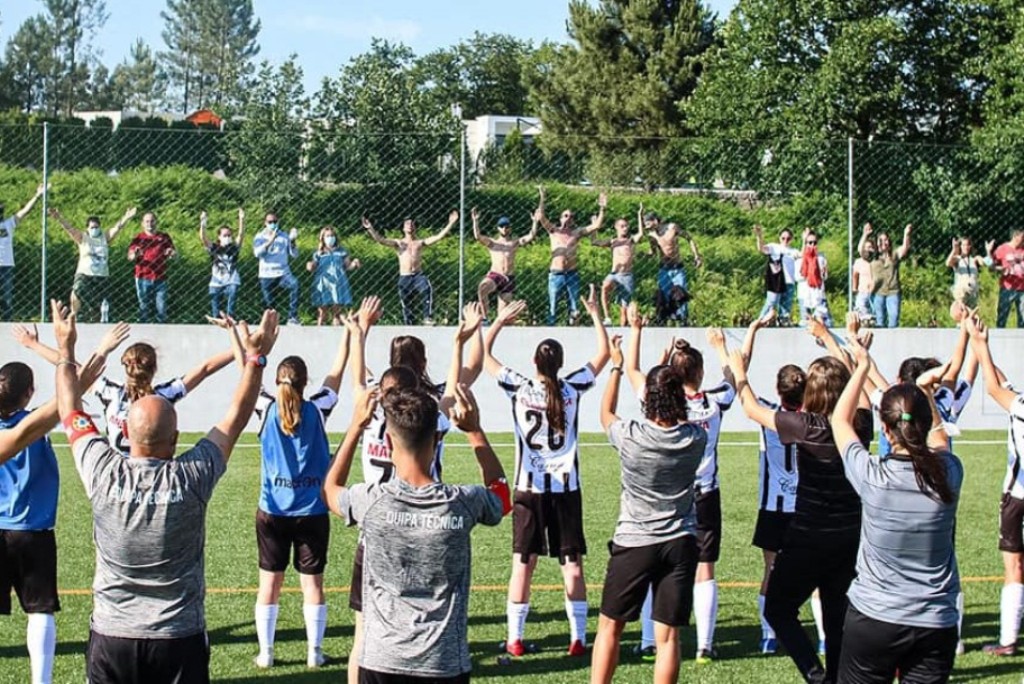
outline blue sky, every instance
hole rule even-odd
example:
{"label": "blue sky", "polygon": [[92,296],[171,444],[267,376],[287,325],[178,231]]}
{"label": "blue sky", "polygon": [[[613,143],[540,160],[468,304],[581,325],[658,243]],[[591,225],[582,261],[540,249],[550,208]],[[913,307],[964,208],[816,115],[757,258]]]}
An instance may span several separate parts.
{"label": "blue sky", "polygon": [[[544,39],[564,40],[568,0],[514,0],[505,4],[482,0],[379,0],[375,2],[344,0],[254,0],[255,10],[262,22],[260,57],[279,63],[295,52],[304,71],[307,90],[312,92],[324,76],[333,76],[340,66],[369,47],[371,36],[408,44],[418,55],[453,44],[477,31],[488,33],[502,32],[538,42]],[[101,52],[101,60],[110,67],[124,59],[135,39],[140,36],[156,50],[164,49],[161,33],[163,23],[159,15],[165,4],[162,0],[106,0],[109,20],[94,42]],[[42,3],[37,0],[0,0],[0,40],[4,44],[27,17],[41,11]],[[711,8],[724,17],[735,4],[735,0],[710,0]]]}

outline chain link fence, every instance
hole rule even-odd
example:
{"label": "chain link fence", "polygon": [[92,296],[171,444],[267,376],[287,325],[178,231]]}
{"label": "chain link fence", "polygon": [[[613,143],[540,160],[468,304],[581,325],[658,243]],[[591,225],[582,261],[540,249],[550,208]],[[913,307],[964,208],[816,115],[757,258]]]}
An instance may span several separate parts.
{"label": "chain link fence", "polygon": [[[0,294],[7,319],[45,321],[48,298],[68,299],[75,287],[84,320],[157,320],[155,289],[165,288],[163,321],[199,324],[211,310],[211,277],[219,292],[218,309],[227,306],[226,282],[238,282],[232,303],[236,317],[255,319],[265,304],[255,248],[267,242],[266,214],[275,214],[281,233],[270,249],[291,273],[274,281],[270,293],[279,311],[290,311],[292,291],[297,290],[295,317],[304,324],[332,321],[331,301],[346,305],[372,293],[384,299],[385,323],[455,322],[461,303],[474,300],[491,264],[488,250],[473,239],[470,208],[478,208],[482,233],[494,238],[499,217],[508,217],[513,238],[528,235],[540,185],[546,191],[546,216],[556,224],[565,210],[584,228],[597,213],[599,192],[608,194],[606,220],[595,238],[609,240],[620,217],[635,231],[640,206],[680,225],[694,240],[703,262],[698,269],[685,239],[680,246],[691,325],[743,325],[764,310],[767,281],[776,282],[769,260],[758,248],[753,226],[763,226],[764,243],[778,243],[781,231],[791,230],[793,247],[800,249],[805,228],[818,234],[827,305],[837,319],[855,304],[852,273],[864,222],[900,248],[906,224],[913,224],[909,252],[901,267],[901,326],[948,325],[953,272],[947,265],[954,237],[970,237],[976,255],[984,256],[986,242],[1003,243],[1022,222],[1014,155],[973,148],[862,142],[592,139],[584,141],[530,139],[514,134],[474,155],[461,137],[446,135],[358,135],[312,127],[304,134],[206,130],[189,126],[152,128],[44,124],[0,126],[0,197],[7,218],[18,213],[45,179],[47,190],[12,232],[10,220],[0,228]],[[423,250],[420,268],[432,286],[432,311],[427,313],[420,293],[408,290],[409,316],[404,318],[399,288],[399,258],[394,247],[377,243],[361,224],[365,215],[385,239],[400,239],[405,220],[415,220],[420,239],[440,235],[455,210],[460,215],[448,235]],[[529,303],[528,324],[544,324],[547,318],[552,247],[543,227],[534,242],[519,249],[515,263],[516,296]],[[139,281],[129,253],[148,213],[174,242],[160,288]],[[647,241],[640,241],[633,266],[635,299],[653,317],[662,257]],[[580,282],[600,286],[612,268],[611,250],[582,239],[577,253]],[[217,277],[218,262],[200,238],[200,215],[208,214],[206,238],[217,246],[221,233],[238,246],[237,281]],[[105,279],[82,279],[104,256],[87,230],[92,216],[106,235],[133,208],[138,210],[108,242]],[[978,275],[982,311],[995,313],[999,277],[981,265]],[[335,250],[321,246],[321,232],[333,227]],[[146,312],[140,310],[139,293],[153,297]],[[567,323],[567,306],[559,304],[557,323]],[[244,211],[244,233],[239,237],[239,210]],[[291,234],[294,256],[284,258]]]}

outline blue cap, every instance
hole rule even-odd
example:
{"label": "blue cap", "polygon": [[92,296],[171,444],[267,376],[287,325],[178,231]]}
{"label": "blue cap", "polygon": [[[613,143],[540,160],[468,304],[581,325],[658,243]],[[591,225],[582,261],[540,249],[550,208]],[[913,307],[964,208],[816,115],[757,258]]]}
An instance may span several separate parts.
{"label": "blue cap", "polygon": [[497,224],[499,226],[509,226],[511,222],[509,218],[505,216],[503,216],[498,219]]}

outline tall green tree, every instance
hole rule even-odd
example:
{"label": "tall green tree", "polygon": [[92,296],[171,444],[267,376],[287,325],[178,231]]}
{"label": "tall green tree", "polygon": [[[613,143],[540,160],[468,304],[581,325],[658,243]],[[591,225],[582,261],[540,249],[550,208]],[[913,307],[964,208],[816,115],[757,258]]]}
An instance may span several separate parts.
{"label": "tall green tree", "polygon": [[92,41],[96,33],[106,22],[109,16],[106,11],[105,0],[41,0],[46,12],[44,25],[49,30],[52,55],[47,82],[47,107],[52,115],[70,116],[75,109],[88,101],[90,69],[96,62]]}
{"label": "tall green tree", "polygon": [[117,106],[145,111],[153,111],[160,100],[166,84],[166,77],[159,68],[153,50],[139,37],[131,48],[128,57],[115,67],[111,77],[111,85],[116,97],[119,101]]}
{"label": "tall green tree", "polygon": [[27,112],[45,109],[46,104],[46,93],[47,77],[53,70],[51,63],[53,56],[52,38],[44,15],[39,14],[24,20],[5,47],[2,81],[7,98],[16,102],[20,109]]}
{"label": "tall green tree", "polygon": [[181,111],[186,114],[192,107],[199,77],[200,28],[202,0],[167,0],[166,9],[159,14],[164,23],[162,36],[167,50],[157,53],[160,63],[168,77],[169,85],[174,89],[167,99],[169,105],[176,101],[180,104]]}
{"label": "tall green tree", "polygon": [[697,0],[602,0],[595,5],[583,0],[571,0],[569,7],[569,45],[543,48],[541,56],[549,61],[530,70],[530,91],[534,109],[543,121],[544,131],[541,137],[545,147],[589,156],[588,172],[594,180],[631,180],[638,175],[650,184],[667,181],[666,138],[689,134],[683,106],[695,89],[703,69],[704,55],[715,39],[713,15]]}

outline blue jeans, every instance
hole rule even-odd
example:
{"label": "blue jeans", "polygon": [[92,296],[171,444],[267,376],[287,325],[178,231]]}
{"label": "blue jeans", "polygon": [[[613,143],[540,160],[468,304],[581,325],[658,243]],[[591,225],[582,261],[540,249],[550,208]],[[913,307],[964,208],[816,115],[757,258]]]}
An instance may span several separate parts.
{"label": "blue jeans", "polygon": [[11,320],[13,316],[14,266],[4,266],[0,268],[0,320]]}
{"label": "blue jeans", "polygon": [[578,315],[577,303],[580,291],[580,278],[577,270],[570,271],[550,271],[548,277],[549,311],[547,321],[547,325],[554,325],[556,318],[558,299],[563,291],[567,292],[570,322],[574,322]]}
{"label": "blue jeans", "polygon": [[1007,326],[1011,307],[1015,309],[1018,329],[1024,328],[1024,291],[1001,288],[998,295],[996,328],[1004,328]]}
{"label": "blue jeans", "polygon": [[428,278],[421,271],[413,274],[399,274],[398,289],[400,301],[402,307],[403,321],[405,325],[416,325],[413,309],[414,301],[419,298],[422,308],[423,318],[421,322],[429,321],[432,317],[432,286]]}
{"label": "blue jeans", "polygon": [[156,316],[156,323],[166,323],[167,293],[167,280],[152,280],[135,278],[136,291],[139,307],[139,321],[144,324],[149,322],[151,309],[155,306]]}
{"label": "blue jeans", "polygon": [[885,327],[894,328],[899,326],[901,299],[901,294],[893,294],[889,295],[875,294],[872,299],[872,309],[876,327]]}
{"label": "blue jeans", "polygon": [[[663,324],[666,319],[678,319],[683,326],[688,325],[688,300],[689,296],[688,285],[688,280],[685,269],[681,265],[673,266],[662,265],[659,269],[657,276],[657,282],[662,305],[656,318],[659,324]],[[686,301],[680,301],[672,295],[681,294]]]}
{"label": "blue jeans", "polygon": [[[211,306],[211,316],[217,319],[220,315],[220,311],[224,311],[229,317],[234,317],[234,308],[238,285],[233,285],[215,286],[209,286],[209,294]],[[222,295],[226,301],[223,309],[220,305]]]}
{"label": "blue jeans", "polygon": [[758,318],[764,318],[774,307],[777,312],[777,317],[779,321],[791,321],[792,315],[792,308],[796,287],[795,283],[788,283],[782,293],[766,292],[766,299]]}
{"label": "blue jeans", "polygon": [[289,306],[288,321],[293,320],[297,318],[297,312],[299,293],[299,285],[297,280],[292,274],[287,274],[282,276],[267,278],[259,278],[260,287],[263,301],[265,308],[270,309],[274,309],[273,296],[273,290],[282,288],[288,291],[289,295]]}

